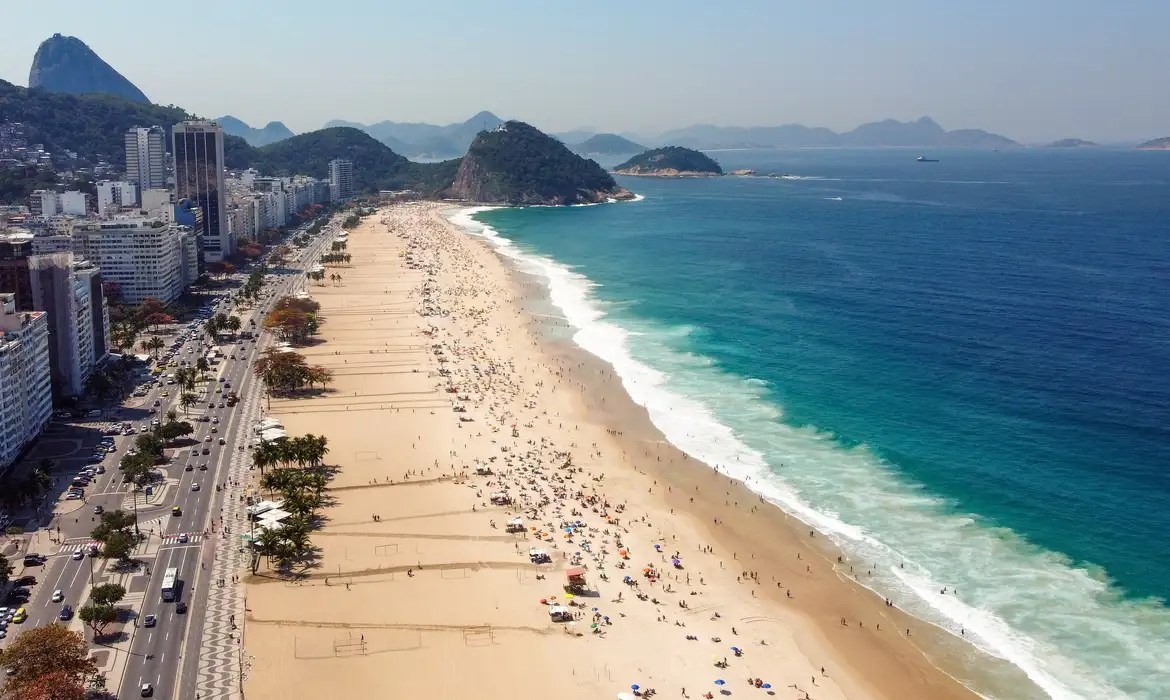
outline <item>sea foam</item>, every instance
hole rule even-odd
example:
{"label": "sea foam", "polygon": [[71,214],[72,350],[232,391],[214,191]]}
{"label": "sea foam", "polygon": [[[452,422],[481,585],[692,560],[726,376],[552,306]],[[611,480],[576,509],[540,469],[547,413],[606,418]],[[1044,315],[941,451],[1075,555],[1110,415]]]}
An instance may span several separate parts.
{"label": "sea foam", "polygon": [[1089,698],[1162,698],[1170,686],[1170,661],[1163,653],[1170,638],[1170,614],[1157,603],[1121,601],[1100,578],[1001,529],[982,524],[970,515],[952,512],[950,504],[901,479],[864,446],[846,449],[822,432],[783,424],[781,409],[768,399],[766,382],[723,373],[708,357],[685,348],[692,327],[665,328],[635,317],[609,318],[614,309],[595,297],[595,283],[562,263],[524,250],[473,216],[494,207],[461,209],[449,219],[472,235],[480,236],[523,271],[545,278],[551,300],[574,329],[575,344],[612,365],[632,399],[643,407],[668,440],[690,456],[746,483],[764,498],[831,537],[861,567],[874,567],[858,582],[894,600],[901,608],[954,633],[973,645],[1020,668],[1045,694],[1058,700]]}

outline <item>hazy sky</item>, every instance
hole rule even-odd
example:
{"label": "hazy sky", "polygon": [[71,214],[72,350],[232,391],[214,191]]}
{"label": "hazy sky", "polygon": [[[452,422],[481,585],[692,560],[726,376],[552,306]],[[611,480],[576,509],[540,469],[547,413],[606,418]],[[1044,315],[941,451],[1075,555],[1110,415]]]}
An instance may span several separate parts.
{"label": "hazy sky", "polygon": [[313,130],[330,119],[448,122],[464,120],[482,108],[556,132],[584,126],[609,131],[653,132],[696,123],[770,125],[794,122],[843,130],[874,119],[932,116],[948,129],[976,126],[1027,142],[1074,136],[1104,141],[1170,136],[1170,0],[1138,0],[747,0],[437,1],[355,0],[198,0],[193,2],[6,0],[0,13],[5,29],[0,48],[0,78],[25,86],[35,47],[55,31],[79,37],[159,104],[173,103],[208,118],[231,113],[255,126],[280,119],[295,131]]}

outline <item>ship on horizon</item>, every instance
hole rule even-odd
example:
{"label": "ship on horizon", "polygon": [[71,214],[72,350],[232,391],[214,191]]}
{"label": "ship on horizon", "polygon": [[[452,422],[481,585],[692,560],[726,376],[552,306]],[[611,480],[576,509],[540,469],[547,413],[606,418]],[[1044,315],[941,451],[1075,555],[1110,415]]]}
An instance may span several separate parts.
{"label": "ship on horizon", "polygon": [[938,159],[927,158],[925,155],[921,155],[915,160],[918,162],[939,162]]}

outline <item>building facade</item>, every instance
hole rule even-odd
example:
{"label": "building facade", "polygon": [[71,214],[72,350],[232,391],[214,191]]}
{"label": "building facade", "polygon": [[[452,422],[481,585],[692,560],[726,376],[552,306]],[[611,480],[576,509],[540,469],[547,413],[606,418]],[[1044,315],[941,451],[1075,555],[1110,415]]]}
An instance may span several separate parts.
{"label": "building facade", "polygon": [[347,200],[354,195],[353,166],[352,161],[344,159],[337,159],[330,161],[329,166],[331,197],[331,201],[336,202]]}
{"label": "building facade", "polygon": [[52,408],[51,382],[47,318],[45,313],[17,311],[14,294],[0,294],[0,473],[10,467],[50,420]]}
{"label": "building facade", "polygon": [[74,250],[99,267],[104,280],[117,284],[123,300],[128,303],[138,303],[147,298],[155,298],[167,304],[177,298],[186,288],[180,258],[182,243],[179,236],[181,227],[156,219],[126,218],[109,221],[89,222],[76,226],[73,234]]}
{"label": "building facade", "polygon": [[137,127],[129,129],[125,135],[126,167],[127,179],[137,185],[141,189],[159,189],[166,188],[166,164],[165,131],[159,125],[147,128]]}
{"label": "building facade", "polygon": [[204,259],[208,261],[222,261],[234,252],[234,242],[227,217],[227,194],[224,172],[224,136],[222,128],[214,122],[200,121],[187,121],[176,125],[172,130],[176,205],[186,201],[202,210],[201,230],[197,230]]}
{"label": "building facade", "polygon": [[[94,285],[94,278],[99,276],[97,268],[88,262],[76,260],[72,253],[56,253],[51,255],[30,257],[28,261],[30,276],[33,281],[34,310],[45,312],[47,319],[53,396],[59,398],[81,396],[84,392],[85,384],[102,357],[95,352],[95,305],[100,308],[103,303],[99,283]],[[98,290],[98,295],[94,297],[95,285]]]}
{"label": "building facade", "polygon": [[100,217],[111,216],[117,213],[124,207],[132,207],[138,204],[137,189],[133,183],[128,181],[112,181],[104,180],[96,183],[97,197],[97,211]]}

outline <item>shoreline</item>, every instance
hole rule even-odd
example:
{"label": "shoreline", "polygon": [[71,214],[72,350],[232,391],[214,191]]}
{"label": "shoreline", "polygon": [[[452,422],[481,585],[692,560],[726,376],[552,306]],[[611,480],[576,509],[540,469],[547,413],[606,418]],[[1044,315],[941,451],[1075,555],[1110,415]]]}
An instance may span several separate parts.
{"label": "shoreline", "polygon": [[[562,697],[594,697],[627,689],[629,680],[664,692],[698,694],[717,676],[742,693],[744,671],[772,682],[781,697],[850,698],[971,698],[977,696],[927,660],[919,648],[936,642],[932,626],[890,607],[848,578],[825,537],[809,536],[808,527],[737,482],[692,459],[667,442],[606,363],[566,340],[549,339],[539,326],[552,322],[523,310],[541,301],[542,284],[511,268],[485,240],[468,235],[441,216],[445,203],[382,208],[349,234],[355,265],[340,269],[344,283],[308,287],[322,307],[321,339],[300,352],[337,373],[332,390],[313,398],[273,400],[271,413],[283,419],[290,434],[326,434],[338,467],[323,528],[312,539],[321,549],[319,567],[282,580],[264,569],[249,578],[248,652],[253,658],[249,695],[272,697],[317,689],[432,693],[440,669],[457,659],[463,677],[442,677],[447,696],[475,687],[479,696],[542,697],[553,683]],[[579,561],[586,568],[595,606],[614,619],[590,633],[551,623],[536,598],[556,592],[565,567]],[[533,540],[503,536],[496,523],[520,515],[553,554],[552,565],[530,565],[521,553]],[[655,570],[641,602],[620,583],[629,550],[629,566]],[[738,641],[746,658],[730,660],[730,670],[702,666]],[[484,493],[503,487],[519,501],[515,507],[486,506]],[[543,528],[573,518],[583,521],[558,538]],[[494,475],[473,476],[474,464],[495,464]],[[679,552],[682,565],[666,565],[666,550]],[[530,695],[514,686],[521,676],[531,683]]]}

